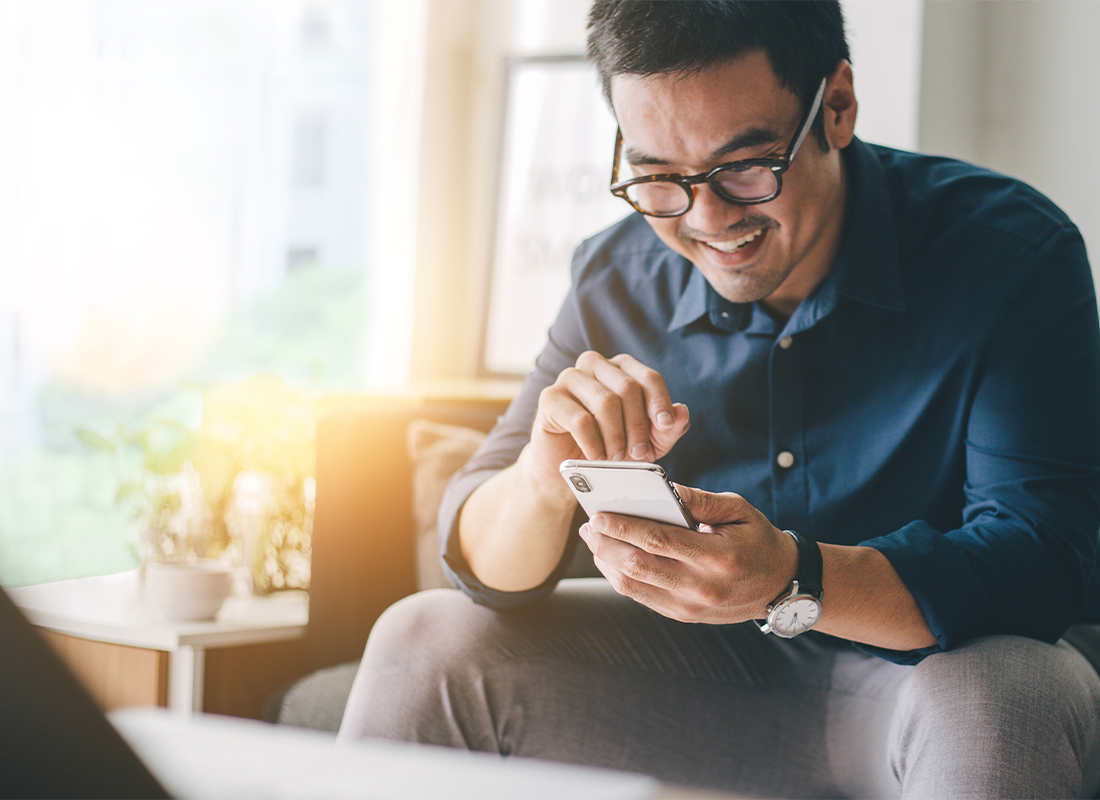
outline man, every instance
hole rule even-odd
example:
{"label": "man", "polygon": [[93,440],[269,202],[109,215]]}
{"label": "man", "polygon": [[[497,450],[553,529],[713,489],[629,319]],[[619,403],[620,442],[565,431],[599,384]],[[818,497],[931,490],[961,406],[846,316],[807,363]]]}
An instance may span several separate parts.
{"label": "man", "polygon": [[[389,610],[374,630],[345,717],[342,736],[375,735],[642,771],[671,781],[772,796],[1090,796],[1100,785],[1100,679],[1085,655],[1098,643],[1100,601],[1094,569],[1100,511],[1100,339],[1091,277],[1079,232],[1050,202],[1016,181],[968,165],[865,145],[853,137],[857,106],[840,9],[832,2],[595,2],[588,45],[620,124],[612,189],[639,212],[580,246],[574,259],[573,286],[534,372],[487,443],[452,485],[441,512],[444,559],[463,595],[446,592],[417,596]],[[699,532],[603,513],[571,533],[576,505],[557,468],[567,458],[660,461],[676,482]],[[589,552],[606,581],[559,582],[576,548]]]}

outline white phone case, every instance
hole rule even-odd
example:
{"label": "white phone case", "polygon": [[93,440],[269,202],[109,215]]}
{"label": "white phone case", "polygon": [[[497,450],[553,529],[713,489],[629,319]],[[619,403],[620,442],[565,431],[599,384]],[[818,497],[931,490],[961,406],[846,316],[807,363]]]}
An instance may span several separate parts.
{"label": "white phone case", "polygon": [[560,466],[561,473],[589,517],[601,512],[633,516],[696,530],[697,526],[660,466],[646,462],[565,460]]}

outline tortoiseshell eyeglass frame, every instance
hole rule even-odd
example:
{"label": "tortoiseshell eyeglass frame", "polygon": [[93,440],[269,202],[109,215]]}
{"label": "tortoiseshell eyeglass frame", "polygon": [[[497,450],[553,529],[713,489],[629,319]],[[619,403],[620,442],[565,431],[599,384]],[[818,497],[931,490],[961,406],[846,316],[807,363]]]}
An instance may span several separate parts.
{"label": "tortoiseshell eyeglass frame", "polygon": [[[705,173],[689,176],[672,173],[646,175],[620,182],[618,178],[623,142],[621,129],[617,129],[613,164],[610,185],[611,193],[623,199],[639,212],[649,216],[666,218],[680,216],[690,211],[694,201],[694,192],[691,187],[706,182],[717,196],[728,202],[741,205],[753,205],[769,202],[779,196],[782,189],[782,176],[790,167],[817,114],[822,102],[827,78],[823,78],[814,98],[786,152],[781,158],[748,159],[722,164]],[[672,213],[653,213],[640,208],[626,193],[630,186],[652,182],[666,182],[681,185],[687,196],[687,203],[683,210]],[[722,172],[741,171],[758,166],[767,167],[775,177],[776,185],[775,191],[765,197],[750,199],[738,199],[724,191],[716,179]]]}

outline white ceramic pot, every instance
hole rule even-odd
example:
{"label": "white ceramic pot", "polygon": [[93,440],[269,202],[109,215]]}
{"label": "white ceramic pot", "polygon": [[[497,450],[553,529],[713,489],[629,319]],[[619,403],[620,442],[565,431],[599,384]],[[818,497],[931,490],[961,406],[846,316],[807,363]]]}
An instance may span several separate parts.
{"label": "white ceramic pot", "polygon": [[153,606],[165,617],[172,620],[189,620],[193,621],[214,619],[231,592],[232,580],[230,568],[220,561],[201,560],[192,564],[180,564],[151,562],[146,565],[146,591]]}

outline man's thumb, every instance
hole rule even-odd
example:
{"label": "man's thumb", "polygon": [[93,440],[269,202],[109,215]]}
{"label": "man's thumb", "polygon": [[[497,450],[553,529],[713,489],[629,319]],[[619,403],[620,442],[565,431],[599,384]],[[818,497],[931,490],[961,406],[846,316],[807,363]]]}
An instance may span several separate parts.
{"label": "man's thumb", "polygon": [[718,494],[695,488],[677,484],[677,490],[685,506],[697,522],[714,526],[724,524],[745,522],[751,515],[752,506],[740,495],[728,492]]}

